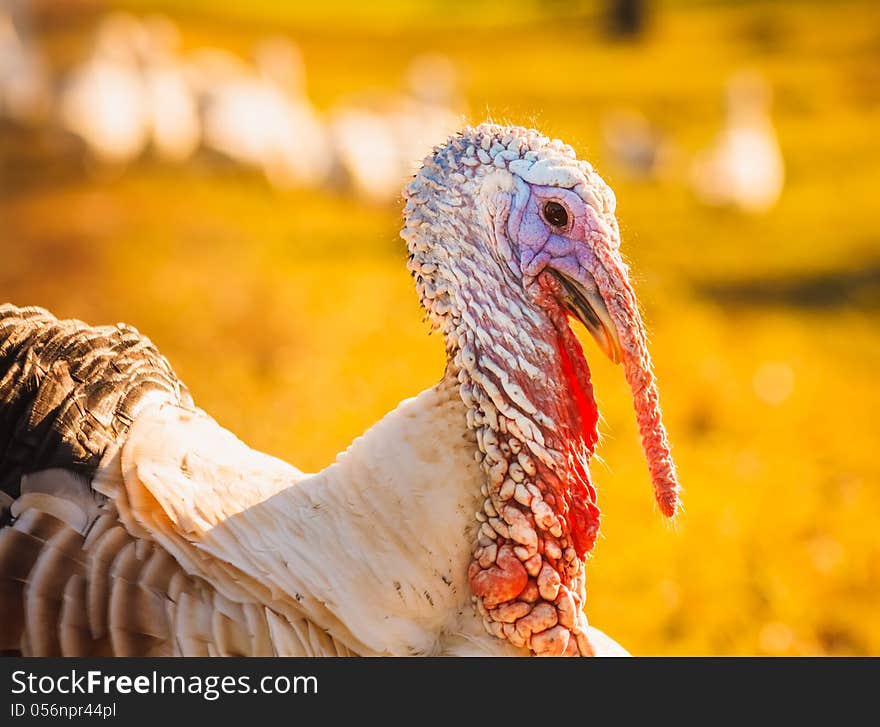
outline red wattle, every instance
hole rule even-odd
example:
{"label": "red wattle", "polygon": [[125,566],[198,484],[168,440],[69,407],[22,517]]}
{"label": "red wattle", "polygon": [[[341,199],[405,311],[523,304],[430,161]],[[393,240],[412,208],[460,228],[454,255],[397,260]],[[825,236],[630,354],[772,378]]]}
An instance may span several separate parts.
{"label": "red wattle", "polygon": [[578,340],[567,326],[559,335],[557,344],[562,372],[570,400],[575,410],[569,420],[573,430],[568,433],[567,449],[568,469],[566,473],[567,482],[559,483],[562,491],[556,493],[565,504],[563,510],[575,550],[581,559],[593,547],[598,533],[600,512],[596,503],[596,491],[589,479],[588,468],[589,457],[593,454],[598,438],[598,410],[594,398],[589,369]]}
{"label": "red wattle", "polygon": [[[598,410],[594,398],[592,385],[590,381],[590,373],[579,341],[569,329],[559,334],[557,346],[563,374],[569,391],[576,406],[580,425],[580,433],[591,455],[598,440]],[[580,372],[576,371],[575,365],[579,364]],[[573,356],[577,357],[577,361],[573,360]]]}

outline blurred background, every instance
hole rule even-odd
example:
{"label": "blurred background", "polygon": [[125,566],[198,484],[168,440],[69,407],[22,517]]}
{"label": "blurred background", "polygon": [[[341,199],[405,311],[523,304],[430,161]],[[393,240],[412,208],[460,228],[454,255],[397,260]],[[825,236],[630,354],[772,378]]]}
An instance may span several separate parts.
{"label": "blurred background", "polygon": [[667,424],[685,491],[685,512],[672,527],[656,511],[623,376],[585,339],[603,419],[600,458],[592,467],[604,515],[602,535],[588,569],[588,618],[637,654],[880,654],[880,437],[880,334],[880,207],[880,4],[871,1],[495,0],[411,3],[402,0],[297,2],[180,0],[0,0],[0,299],[99,324],[127,321],[154,340],[206,410],[250,444],[309,470],[323,467],[356,436],[393,406],[439,380],[445,362],[441,340],[426,335],[400,240],[399,189],[419,158],[465,120],[526,124],[563,139],[594,164],[617,193],[620,226],[648,324]]}

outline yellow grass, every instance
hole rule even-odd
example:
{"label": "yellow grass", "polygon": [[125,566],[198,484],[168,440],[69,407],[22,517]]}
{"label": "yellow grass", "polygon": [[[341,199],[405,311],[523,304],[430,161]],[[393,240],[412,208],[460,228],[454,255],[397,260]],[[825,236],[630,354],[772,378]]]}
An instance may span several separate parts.
{"label": "yellow grass", "polygon": [[[682,168],[667,182],[634,182],[606,173],[617,194],[620,223],[651,333],[665,414],[685,490],[685,513],[670,527],[653,503],[623,376],[585,339],[603,416],[601,458],[592,468],[604,514],[602,535],[588,569],[588,617],[638,654],[880,654],[880,461],[878,457],[880,261],[877,191],[880,187],[880,6],[869,3],[754,3],[743,6],[682,7],[658,11],[643,43],[608,44],[587,21],[559,23],[534,11],[530,22],[434,28],[406,14],[406,33],[353,24],[343,27],[276,17],[252,27],[190,12],[181,16],[186,46],[214,43],[243,50],[267,28],[288,31],[302,43],[312,94],[321,107],[368,86],[398,84],[405,61],[422,49],[443,50],[460,67],[473,122],[486,117],[535,125],[566,140],[605,171],[599,132],[602,113],[619,106],[638,106],[677,140],[685,157],[710,140],[722,117],[722,87],[729,73],[744,65],[762,69],[776,88],[774,115],[787,164],[787,186],[778,207],[758,219],[700,208],[682,182]],[[273,192],[256,176],[211,168],[203,160],[179,171],[145,162],[114,181],[20,169],[0,186],[0,298],[101,324],[125,319],[155,340],[206,410],[252,445],[308,469],[321,468],[356,435],[402,400],[437,381],[444,365],[441,341],[426,336],[398,237],[399,207],[373,208],[337,194]],[[84,37],[80,29],[55,28],[47,40],[58,57],[71,56]]]}

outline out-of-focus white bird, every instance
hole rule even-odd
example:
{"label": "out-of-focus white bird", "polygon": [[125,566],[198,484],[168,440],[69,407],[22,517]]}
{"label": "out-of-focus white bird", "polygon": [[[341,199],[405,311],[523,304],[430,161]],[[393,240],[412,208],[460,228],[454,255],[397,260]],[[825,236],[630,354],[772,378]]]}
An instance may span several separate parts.
{"label": "out-of-focus white bird", "polygon": [[768,83],[759,75],[752,72],[740,72],[730,79],[727,94],[727,118],[725,126],[714,144],[695,159],[692,168],[692,183],[695,193],[705,204],[737,207],[746,212],[757,213],[768,211],[777,201],[784,186],[784,162],[769,112],[772,93]]}
{"label": "out-of-focus white bird", "polygon": [[673,165],[673,160],[677,156],[675,146],[667,137],[640,112],[632,109],[617,109],[607,114],[602,120],[602,135],[606,153],[612,166],[620,172],[634,179],[656,179],[668,176]]}
{"label": "out-of-focus white bird", "polygon": [[331,161],[327,136],[320,119],[305,94],[304,66],[299,50],[287,39],[275,38],[264,41],[255,51],[256,74],[244,65],[215,52],[204,54],[194,60],[195,71],[204,105],[204,141],[206,146],[241,164],[262,170],[273,184],[280,186],[318,186],[329,172]]}
{"label": "out-of-focus white bird", "polygon": [[403,180],[417,169],[419,161],[431,148],[432,140],[446,136],[460,124],[462,103],[458,100],[455,69],[449,60],[440,55],[426,54],[415,59],[407,71],[407,91],[403,93],[376,93],[341,104],[330,113],[329,125],[337,167],[342,171],[346,185],[359,196],[373,202],[385,202],[394,199]]}
{"label": "out-of-focus white bird", "polygon": [[200,112],[205,112],[212,106],[220,92],[226,85],[246,77],[250,72],[249,66],[238,56],[226,50],[213,47],[203,47],[194,50],[187,55],[184,65],[184,70],[188,83],[195,96]]}
{"label": "out-of-focus white bird", "polygon": [[45,117],[51,105],[51,89],[49,75],[44,60],[28,34],[24,32],[20,25],[16,25],[10,12],[0,5],[0,118],[7,118],[17,123],[26,124],[39,122]]}
{"label": "out-of-focus white bird", "polygon": [[377,111],[366,107],[350,106],[335,110],[330,117],[329,125],[335,159],[342,176],[342,184],[358,196],[374,202],[383,202],[389,200],[399,180],[400,173],[393,129],[386,116]]}
{"label": "out-of-focus white bird", "polygon": [[136,159],[147,146],[151,127],[150,108],[136,50],[143,45],[143,30],[138,20],[127,14],[115,13],[106,17],[100,25],[91,57],[73,71],[67,81],[60,97],[60,121],[67,130],[83,139],[92,155],[102,164],[121,165]]}
{"label": "out-of-focus white bird", "polygon": [[172,162],[180,163],[190,157],[198,148],[201,137],[201,126],[196,99],[187,79],[186,69],[177,58],[176,51],[179,41],[179,33],[173,22],[166,18],[157,16],[146,20],[144,24],[144,45],[142,52],[144,90],[150,115],[153,147],[160,158]]}

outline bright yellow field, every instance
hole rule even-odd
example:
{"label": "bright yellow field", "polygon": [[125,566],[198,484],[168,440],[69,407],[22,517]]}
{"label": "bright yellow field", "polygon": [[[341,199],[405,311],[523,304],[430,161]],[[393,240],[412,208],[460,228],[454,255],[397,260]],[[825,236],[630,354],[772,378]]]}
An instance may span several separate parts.
{"label": "bright yellow field", "polygon": [[[617,193],[620,224],[648,325],[666,420],[684,488],[685,511],[671,527],[655,508],[623,376],[584,338],[603,417],[601,459],[592,466],[604,515],[602,535],[588,568],[588,618],[637,654],[880,654],[880,198],[880,3],[662,4],[641,43],[608,43],[586,18],[554,19],[529,6],[522,16],[485,5],[470,20],[461,8],[445,20],[439,4],[425,17],[389,4],[391,23],[286,15],[260,2],[250,17],[243,1],[230,19],[196,12],[203,2],[178,15],[187,48],[211,43],[242,51],[266,31],[286,31],[300,43],[307,65],[310,94],[320,108],[364,87],[398,85],[405,61],[424,49],[446,52],[459,68],[473,123],[487,118],[536,126],[567,141],[597,166]],[[371,207],[337,193],[274,191],[256,176],[195,162],[180,170],[145,161],[116,180],[97,180],[50,163],[51,142],[0,138],[0,298],[97,323],[128,321],[154,340],[192,390],[198,404],[252,445],[307,469],[321,468],[373,421],[441,376],[444,364],[441,340],[426,335],[398,236],[400,206]],[[604,113],[621,105],[641,108],[690,154],[712,139],[723,117],[722,91],[727,75],[744,65],[762,70],[775,88],[774,117],[786,161],[787,181],[781,201],[770,213],[755,217],[700,207],[677,173],[664,182],[635,182],[616,175],[603,157],[599,124]],[[76,54],[88,26],[54,26],[45,38],[60,63]]]}

